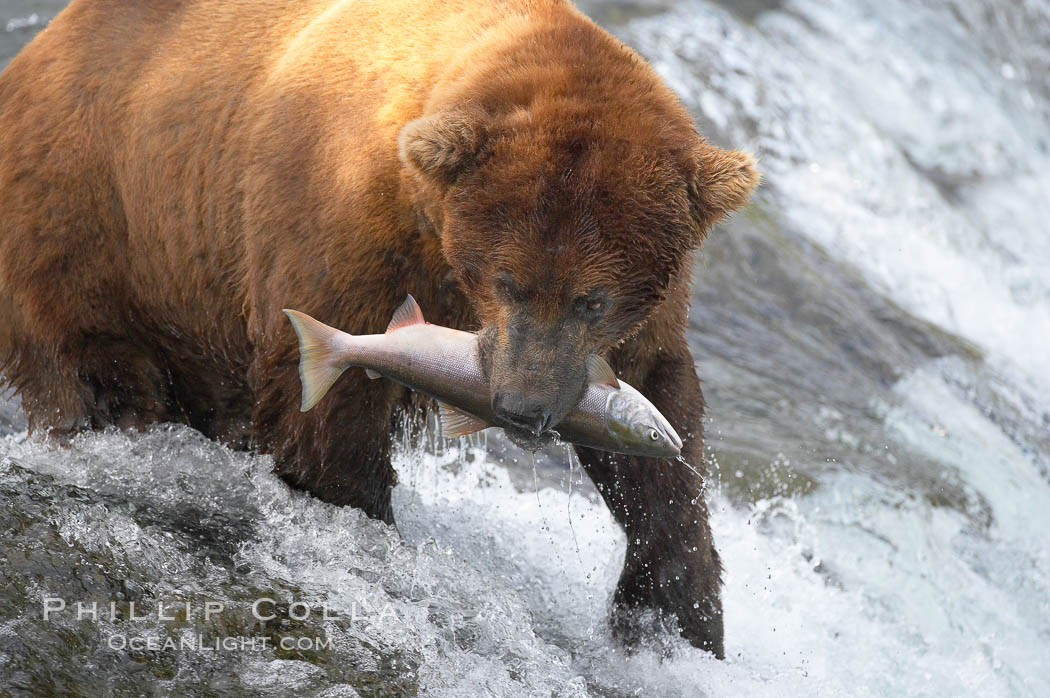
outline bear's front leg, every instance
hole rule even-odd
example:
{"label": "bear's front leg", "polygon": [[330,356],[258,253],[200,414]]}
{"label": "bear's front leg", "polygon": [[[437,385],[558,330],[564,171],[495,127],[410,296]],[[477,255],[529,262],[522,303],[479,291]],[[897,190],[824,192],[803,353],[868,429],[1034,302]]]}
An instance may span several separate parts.
{"label": "bear's front leg", "polygon": [[361,508],[368,516],[393,524],[391,492],[397,480],[390,458],[391,430],[396,409],[404,393],[402,387],[385,380],[369,380],[361,369],[349,369],[313,409],[305,413],[299,411],[301,385],[296,362],[288,355],[277,365],[266,366],[265,379],[258,384],[254,423],[256,437],[263,451],[273,454],[277,474],[292,487],[304,489],[325,502]]}
{"label": "bear's front leg", "polygon": [[611,360],[619,375],[643,392],[669,420],[683,440],[682,456],[691,468],[678,461],[623,456],[577,447],[582,463],[617,521],[624,528],[627,540],[625,563],[615,594],[611,618],[614,633],[628,646],[636,644],[648,629],[675,621],[680,632],[691,644],[724,658],[720,560],[712,542],[704,493],[706,470],[702,462],[702,422],[704,405],[700,384],[684,341],[680,348],[669,355],[665,350],[641,367],[637,361],[614,355]]}

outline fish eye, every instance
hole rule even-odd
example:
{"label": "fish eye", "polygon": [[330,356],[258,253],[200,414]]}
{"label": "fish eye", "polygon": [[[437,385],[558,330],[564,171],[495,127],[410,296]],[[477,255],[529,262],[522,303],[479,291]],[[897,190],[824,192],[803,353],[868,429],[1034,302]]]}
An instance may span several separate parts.
{"label": "fish eye", "polygon": [[657,441],[659,438],[659,434],[656,429],[650,429],[649,432],[649,438],[653,441]]}

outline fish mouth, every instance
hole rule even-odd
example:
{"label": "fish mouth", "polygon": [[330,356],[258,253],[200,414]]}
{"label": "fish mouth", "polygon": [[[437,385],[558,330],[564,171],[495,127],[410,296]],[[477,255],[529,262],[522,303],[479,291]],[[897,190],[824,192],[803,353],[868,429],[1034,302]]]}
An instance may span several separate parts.
{"label": "fish mouth", "polygon": [[673,427],[665,420],[661,420],[659,427],[663,434],[674,450],[674,456],[679,456],[684,443]]}
{"label": "fish mouth", "polygon": [[548,430],[540,433],[527,429],[511,425],[507,425],[503,427],[506,435],[514,444],[526,450],[533,452],[551,444],[555,442],[556,436],[553,431]]}
{"label": "fish mouth", "polygon": [[671,425],[666,425],[666,434],[676,451],[676,455],[680,455],[681,450],[683,446],[683,442]]}

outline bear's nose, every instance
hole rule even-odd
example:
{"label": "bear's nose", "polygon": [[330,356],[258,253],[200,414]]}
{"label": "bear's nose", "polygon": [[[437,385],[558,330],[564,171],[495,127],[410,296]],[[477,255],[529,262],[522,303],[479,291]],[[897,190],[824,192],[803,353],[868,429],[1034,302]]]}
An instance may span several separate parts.
{"label": "bear's nose", "polygon": [[529,431],[538,436],[551,426],[551,412],[544,402],[513,392],[499,391],[493,397],[493,411],[496,418],[502,422]]}

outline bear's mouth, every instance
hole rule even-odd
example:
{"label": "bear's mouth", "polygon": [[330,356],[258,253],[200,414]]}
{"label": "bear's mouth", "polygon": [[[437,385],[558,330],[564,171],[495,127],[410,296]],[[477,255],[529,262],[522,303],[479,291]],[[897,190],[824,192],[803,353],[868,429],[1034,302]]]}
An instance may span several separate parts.
{"label": "bear's mouth", "polygon": [[556,434],[550,430],[537,434],[529,430],[511,425],[503,426],[506,435],[514,444],[527,451],[534,452],[555,442],[556,438]]}

